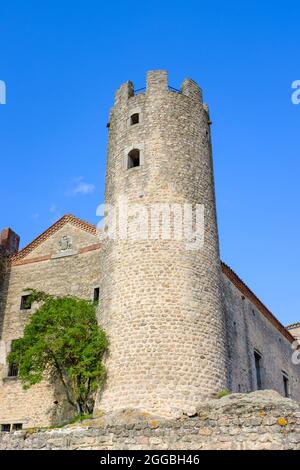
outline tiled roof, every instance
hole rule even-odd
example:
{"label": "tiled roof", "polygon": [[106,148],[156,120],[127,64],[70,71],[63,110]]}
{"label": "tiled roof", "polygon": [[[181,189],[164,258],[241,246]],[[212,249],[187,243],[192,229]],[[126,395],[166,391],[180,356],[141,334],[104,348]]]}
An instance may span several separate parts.
{"label": "tiled roof", "polygon": [[300,328],[300,322],[292,324],[291,324],[286,327],[288,329]]}
{"label": "tiled roof", "polygon": [[97,234],[97,230],[95,226],[74,216],[70,214],[66,214],[30,243],[15,255],[11,256],[10,259],[11,261],[20,260],[26,256],[42,243],[50,237],[65,225],[68,223],[83,230],[96,236]]}

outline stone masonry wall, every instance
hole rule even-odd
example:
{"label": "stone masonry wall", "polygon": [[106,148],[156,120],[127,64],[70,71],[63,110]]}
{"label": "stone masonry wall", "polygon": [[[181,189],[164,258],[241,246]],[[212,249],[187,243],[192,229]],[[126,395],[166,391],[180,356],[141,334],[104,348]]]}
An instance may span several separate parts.
{"label": "stone masonry wall", "polygon": [[[26,289],[33,288],[55,295],[74,295],[81,298],[92,299],[94,287],[99,287],[99,249],[78,253],[79,249],[99,242],[98,238],[69,224],[68,223],[27,256],[11,266],[8,282],[6,300],[1,313],[3,320],[2,329],[0,337],[0,424],[22,423],[24,428],[40,425],[45,426],[65,420],[73,414],[73,410],[66,403],[65,396],[58,383],[49,383],[45,381],[32,387],[28,390],[24,390],[18,378],[14,377],[7,377],[7,356],[10,350],[12,340],[16,339],[22,336],[24,328],[35,308],[24,310],[20,310],[21,297]],[[64,253],[60,251],[59,243],[63,236],[72,238],[72,248]]]}
{"label": "stone masonry wall", "polygon": [[[9,278],[9,272],[7,264],[7,256],[5,251],[0,245],[0,363],[5,353],[4,346],[1,340],[4,320],[5,304],[6,303],[7,289]],[[1,371],[1,364],[0,369]]]}
{"label": "stone masonry wall", "polygon": [[[3,306],[2,305],[4,300],[3,298],[4,292],[3,294],[4,288],[5,276],[7,272],[7,258],[4,251],[0,245],[0,315],[3,310]],[[0,318],[0,322],[1,324],[1,320]]]}
{"label": "stone masonry wall", "polygon": [[300,405],[288,399],[284,399],[275,392],[266,391],[249,394],[237,394],[201,404],[194,411],[194,416],[183,416],[176,419],[168,420],[147,416],[138,415],[128,409],[121,414],[88,421],[60,429],[33,431],[27,432],[23,431],[0,435],[0,450],[9,449],[19,450],[24,449],[43,450],[47,449],[58,450],[64,449],[69,450],[79,449],[90,450],[182,450],[229,449],[238,450],[251,449],[258,450],[263,449],[300,450]]}
{"label": "stone masonry wall", "polygon": [[4,277],[6,270],[6,257],[4,251],[0,246],[0,292],[3,284],[4,278]]}
{"label": "stone masonry wall", "polygon": [[[227,386],[224,316],[221,301],[221,272],[218,241],[208,109],[202,102],[200,88],[191,80],[184,80],[180,94],[169,90],[166,71],[148,71],[146,93],[134,95],[133,84],[129,81],[119,88],[110,117],[105,203],[117,206],[119,197],[124,197],[134,211],[137,204],[149,213],[153,204],[194,204],[203,204],[205,209],[204,247],[188,250],[187,241],[174,238],[151,237],[151,228],[158,219],[152,218],[144,233],[145,238],[136,241],[128,239],[104,240],[101,261],[101,300],[102,318],[110,339],[107,385],[95,408],[106,411],[130,407],[136,407],[171,416],[178,409],[188,408],[202,397],[208,397]],[[128,152],[135,148],[141,151],[141,165],[128,170],[125,164]],[[139,112],[141,122],[130,126],[130,115]],[[134,212],[128,215],[134,220]]]}
{"label": "stone masonry wall", "polygon": [[270,321],[268,321],[251,301],[243,296],[227,277],[223,274],[223,292],[226,314],[226,326],[228,344],[230,389],[235,392],[249,392],[257,389],[257,385],[254,356],[255,349],[261,356],[261,376],[263,389],[272,389],[284,395],[283,371],[289,377],[290,397],[300,402],[300,366],[292,363],[293,350],[288,339],[281,334]]}

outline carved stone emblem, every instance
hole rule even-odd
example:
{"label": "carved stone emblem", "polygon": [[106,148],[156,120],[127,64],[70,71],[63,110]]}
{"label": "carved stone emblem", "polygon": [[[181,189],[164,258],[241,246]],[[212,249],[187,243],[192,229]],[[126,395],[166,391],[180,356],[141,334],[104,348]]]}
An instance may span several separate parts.
{"label": "carved stone emblem", "polygon": [[61,252],[68,251],[66,250],[71,250],[73,245],[72,238],[66,235],[64,236],[62,236],[59,242],[59,247]]}

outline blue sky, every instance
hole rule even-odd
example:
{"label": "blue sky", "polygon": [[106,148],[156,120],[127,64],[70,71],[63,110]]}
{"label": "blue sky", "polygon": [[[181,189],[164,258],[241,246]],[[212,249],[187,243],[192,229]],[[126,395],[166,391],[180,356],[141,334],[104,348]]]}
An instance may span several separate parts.
{"label": "blue sky", "polygon": [[300,107],[291,103],[291,83],[300,78],[299,43],[300,5],[295,1],[206,1],[194,0],[178,1],[104,2],[88,0],[65,1],[9,1],[0,3],[0,78],[7,84],[7,105],[0,105],[0,156],[1,160],[0,211],[0,227],[10,226],[21,235],[22,247],[64,213],[72,213],[91,222],[97,222],[95,213],[97,204],[103,200],[107,135],[106,124],[115,89],[123,82],[131,78],[137,88],[145,86],[145,72],[150,69],[168,69],[170,86],[178,87],[185,76],[190,76],[200,84],[211,111],[217,202],[222,257],[256,293],[284,324],[300,321],[299,275],[300,271],[299,224],[299,139]]}

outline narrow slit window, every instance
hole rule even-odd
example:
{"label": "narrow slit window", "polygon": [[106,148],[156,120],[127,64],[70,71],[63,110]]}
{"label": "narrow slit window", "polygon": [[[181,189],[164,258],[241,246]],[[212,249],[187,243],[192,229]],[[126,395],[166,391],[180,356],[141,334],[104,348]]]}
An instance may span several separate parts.
{"label": "narrow slit window", "polygon": [[96,288],[94,288],[94,293],[93,297],[94,303],[98,304],[99,302],[100,292],[100,288],[98,287]]}
{"label": "narrow slit window", "polygon": [[134,125],[139,123],[139,113],[135,113],[131,115],[130,122],[131,125]]}
{"label": "narrow slit window", "polygon": [[260,390],[262,389],[262,383],[261,364],[261,356],[256,350],[254,353],[255,364],[256,374],[257,389]]}
{"label": "narrow slit window", "polygon": [[[8,369],[7,376],[10,377],[17,377],[19,371],[18,364],[14,363],[8,365]],[[11,351],[15,350],[14,349],[14,341],[16,340],[13,340],[11,344]]]}
{"label": "narrow slit window", "polygon": [[134,149],[129,152],[128,157],[127,169],[129,169],[140,166],[140,150],[136,149]]}
{"label": "narrow slit window", "polygon": [[32,303],[31,300],[31,296],[29,295],[23,295],[21,298],[20,309],[23,310],[30,310],[31,308]]}
{"label": "narrow slit window", "polygon": [[290,387],[288,375],[285,373],[283,373],[283,382],[284,390],[284,394],[286,398],[290,398]]}

